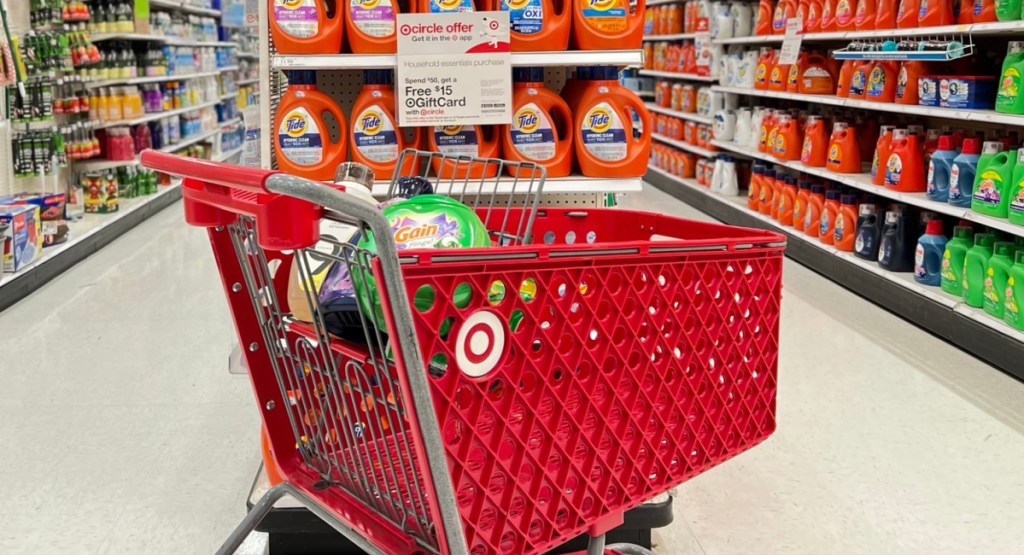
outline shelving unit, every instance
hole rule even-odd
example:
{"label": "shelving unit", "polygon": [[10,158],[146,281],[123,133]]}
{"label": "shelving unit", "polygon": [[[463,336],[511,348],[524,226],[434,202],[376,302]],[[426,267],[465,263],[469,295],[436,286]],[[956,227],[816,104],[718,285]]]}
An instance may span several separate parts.
{"label": "shelving unit", "polygon": [[874,263],[840,251],[782,225],[767,216],[747,210],[745,197],[723,197],[689,179],[679,178],[652,166],[645,178],[647,182],[694,207],[728,224],[767,229],[782,233],[788,237],[787,255],[845,287],[877,303],[947,341],[1024,380],[1024,334],[991,317],[979,309],[967,306],[959,299],[943,292],[938,288],[918,284],[911,273],[888,272]]}
{"label": "shelving unit", "polygon": [[204,8],[193,6],[188,2],[184,0],[149,0],[150,7],[153,8],[175,10],[191,14],[215,17],[221,17],[221,10]]}
{"label": "shelving unit", "polygon": [[717,80],[716,78],[708,76],[703,76],[695,74],[684,73],[654,70],[643,69],[638,71],[640,75],[645,76],[666,78],[684,80],[707,82],[713,82]]}
{"label": "shelving unit", "polygon": [[676,148],[690,152],[706,158],[714,157],[715,153],[711,150],[694,145],[662,135],[656,133],[652,133],[652,138],[659,142],[670,145]]}
{"label": "shelving unit", "polygon": [[[643,50],[620,50],[598,51],[590,51],[517,52],[511,54],[513,66],[524,67],[544,67],[590,65],[619,66],[626,67],[643,65]],[[341,54],[319,55],[275,55],[271,56],[271,68],[276,69],[334,70],[355,69],[393,69],[396,65],[396,56],[392,54]]]}
{"label": "shelving unit", "polygon": [[681,119],[691,121],[701,124],[710,125],[712,124],[712,118],[694,113],[685,112],[674,110],[660,106],[656,104],[648,102],[645,105],[649,111],[678,118]]}
{"label": "shelving unit", "polygon": [[206,102],[193,106],[168,111],[152,113],[133,119],[97,123],[94,128],[99,129],[120,126],[131,126],[140,124],[190,112],[212,107],[220,103],[220,99]]}
{"label": "shelving unit", "polygon": [[679,34],[652,35],[648,35],[643,38],[644,42],[652,42],[678,40],[691,40],[696,38],[697,34],[695,33],[681,33]]}
{"label": "shelving unit", "polygon": [[[800,34],[802,40],[806,42],[812,41],[817,42],[840,41],[869,38],[912,37],[970,34],[979,36],[996,35],[1007,35],[1020,33],[1021,27],[1021,21],[1007,21],[1001,22],[982,23],[931,27],[919,27],[881,30],[849,31]],[[727,39],[713,39],[712,43],[721,44],[771,44],[783,42],[785,36],[781,35],[738,37]]]}
{"label": "shelving unit", "polygon": [[130,85],[147,84],[174,81],[184,81],[208,77],[216,77],[220,75],[223,70],[215,70],[181,75],[159,76],[151,77],[147,76],[119,79],[112,79],[87,82],[86,87],[92,89],[120,85]]}

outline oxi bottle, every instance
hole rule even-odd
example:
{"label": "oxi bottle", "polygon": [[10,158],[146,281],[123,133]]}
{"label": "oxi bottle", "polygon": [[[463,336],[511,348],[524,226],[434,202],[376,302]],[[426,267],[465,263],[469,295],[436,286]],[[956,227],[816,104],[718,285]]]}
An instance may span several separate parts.
{"label": "oxi bottle", "polygon": [[631,7],[628,0],[573,0],[571,32],[575,48],[579,50],[638,49],[642,47],[645,0],[638,0],[637,4]]}
{"label": "oxi bottle", "polygon": [[834,225],[834,243],[837,249],[844,252],[853,252],[858,231],[857,223],[858,219],[857,194],[845,194],[841,196],[841,202],[840,209],[836,217]]}
{"label": "oxi bottle", "polygon": [[332,98],[316,89],[316,71],[290,71],[287,91],[278,103],[275,124],[274,149],[279,168],[286,173],[313,180],[326,181],[334,179],[337,167],[347,159],[347,134],[343,133],[338,142],[331,141],[323,114],[328,112],[337,121],[340,129],[348,129],[346,119],[340,108]]}
{"label": "oxi bottle", "polygon": [[324,0],[269,0],[269,19],[270,31],[277,52],[281,54],[340,54],[344,29],[343,24],[343,17],[339,9],[335,9],[332,17],[328,17]]}
{"label": "oxi bottle", "polygon": [[839,190],[830,190],[825,195],[825,201],[820,213],[818,237],[820,242],[827,245],[834,245],[835,235],[835,223],[840,210],[840,200],[841,194]]}
{"label": "oxi bottle", "polygon": [[[526,51],[565,51],[568,47],[572,17],[569,0],[496,0],[494,10],[508,11],[510,20],[510,34],[512,50],[517,52]],[[640,14],[645,11],[640,8]]]}
{"label": "oxi bottle", "polygon": [[808,237],[817,238],[820,236],[820,222],[825,200],[825,189],[824,185],[814,184],[811,189],[804,216],[804,232]]}
{"label": "oxi bottle", "polygon": [[571,173],[573,158],[573,118],[567,102],[544,86],[544,68],[513,68],[514,87],[513,96],[513,120],[511,125],[503,126],[501,132],[503,157],[509,160],[535,162],[545,167],[548,178],[565,177]]}
{"label": "oxi bottle", "polygon": [[395,53],[397,44],[396,22],[399,11],[399,3],[395,0],[348,0],[348,11],[345,18],[345,27],[349,46],[354,54]]}
{"label": "oxi bottle", "polygon": [[[651,117],[643,102],[631,91],[619,84],[616,68],[603,68],[602,79],[590,81],[582,93],[575,116],[575,145],[577,162],[583,174],[588,177],[639,177],[645,175],[650,151]],[[631,111],[639,115],[642,133],[635,133]]]}
{"label": "oxi bottle", "polygon": [[416,0],[416,13],[446,13],[473,12],[478,10],[473,0]]}
{"label": "oxi bottle", "polygon": [[[398,126],[395,111],[395,96],[392,83],[392,70],[365,70],[364,75],[364,84],[351,110],[351,159],[372,168],[377,179],[389,180],[393,177],[400,153],[407,148],[419,148],[418,140],[408,140]],[[415,157],[408,157],[401,171],[402,174],[413,174]],[[420,135],[417,127],[417,139]]]}

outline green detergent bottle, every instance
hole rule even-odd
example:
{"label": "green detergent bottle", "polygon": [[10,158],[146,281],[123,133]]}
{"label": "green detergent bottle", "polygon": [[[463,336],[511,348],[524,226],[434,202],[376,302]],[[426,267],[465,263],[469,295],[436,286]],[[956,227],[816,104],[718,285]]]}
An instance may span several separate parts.
{"label": "green detergent bottle", "polygon": [[[1024,226],[1024,161],[1021,160],[1019,154],[1018,159],[1017,167],[1015,168],[1013,182],[1010,188],[1008,218],[1010,222],[1019,225]],[[1024,155],[1024,147],[1018,151]],[[1017,240],[1024,240],[1021,236]]]}
{"label": "green detergent bottle", "polygon": [[1007,218],[1010,201],[1010,189],[1013,182],[1014,172],[1017,159],[1017,150],[1008,150],[995,155],[990,161],[983,171],[979,169],[972,200],[972,209],[979,213],[1000,218]]}
{"label": "green detergent bottle", "polygon": [[1015,245],[1010,242],[997,242],[994,246],[994,254],[989,260],[984,283],[983,308],[989,314],[997,318],[1003,318],[1006,286],[1008,274],[1014,263]]}
{"label": "green detergent bottle", "polygon": [[963,296],[963,272],[967,251],[973,246],[974,230],[968,226],[956,226],[954,230],[953,238],[947,243],[941,266],[941,287],[943,291],[959,297]]}
{"label": "green detergent bottle", "polygon": [[1008,45],[1008,53],[1004,60],[1000,77],[995,105],[995,111],[1003,113],[1020,114],[1024,113],[1024,93],[1021,89],[1024,84],[1024,41],[1011,41]]}
{"label": "green detergent bottle", "polygon": [[1024,331],[1024,315],[1021,314],[1021,308],[1024,307],[1024,250],[1021,250],[1016,253],[1016,261],[1010,271],[1007,279],[1004,303],[1004,311],[1003,318],[1005,322],[1016,329]]}
{"label": "green detergent bottle", "polygon": [[984,282],[989,260],[993,253],[993,245],[995,241],[995,235],[991,233],[981,233],[974,236],[974,246],[968,250],[965,259],[962,284],[962,293],[965,303],[972,307],[981,308],[983,304]]}
{"label": "green detergent bottle", "polygon": [[995,0],[995,14],[999,22],[1000,21],[1013,21],[1021,19],[1021,0]]}

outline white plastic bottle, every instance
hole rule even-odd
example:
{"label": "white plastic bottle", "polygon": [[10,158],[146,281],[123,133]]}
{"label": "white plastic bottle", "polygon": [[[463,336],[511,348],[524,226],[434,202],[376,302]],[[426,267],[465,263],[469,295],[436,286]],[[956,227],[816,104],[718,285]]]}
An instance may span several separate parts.
{"label": "white plastic bottle", "polygon": [[720,166],[716,165],[715,179],[717,180],[718,188],[717,192],[724,196],[736,196],[739,194],[735,163],[733,157],[728,155],[722,155],[719,160]]}
{"label": "white plastic bottle", "polygon": [[714,115],[712,129],[715,140],[726,142],[733,141],[736,128],[737,114],[733,110],[727,109],[720,109]]}
{"label": "white plastic bottle", "polygon": [[743,141],[742,145],[748,148],[751,148],[758,144],[759,132],[762,125],[765,114],[765,109],[762,107],[756,107],[753,112],[750,125],[750,131]]}
{"label": "white plastic bottle", "polygon": [[715,2],[713,5],[715,15],[713,27],[711,35],[713,39],[728,39],[734,37],[734,18],[730,6],[723,2]]}
{"label": "white plastic bottle", "polygon": [[722,171],[723,159],[726,155],[720,155],[715,158],[713,166],[713,172],[710,181],[710,190],[715,193],[720,193],[721,187],[721,177],[724,172]]}
{"label": "white plastic bottle", "polygon": [[736,111],[736,119],[735,130],[732,140],[738,144],[743,145],[749,137],[752,118],[752,112],[750,108],[743,107]]}
{"label": "white plastic bottle", "polygon": [[730,10],[733,20],[733,37],[744,37],[751,36],[753,32],[753,12],[751,4],[743,2],[732,2],[730,5]]}

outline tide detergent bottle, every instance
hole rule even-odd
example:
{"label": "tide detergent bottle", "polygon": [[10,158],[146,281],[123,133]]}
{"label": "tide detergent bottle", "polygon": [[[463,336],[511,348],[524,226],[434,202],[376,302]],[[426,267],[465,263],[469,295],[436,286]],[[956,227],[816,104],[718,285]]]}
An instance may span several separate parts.
{"label": "tide detergent bottle", "polygon": [[874,150],[872,164],[870,172],[871,182],[876,185],[884,185],[885,165],[888,161],[893,132],[896,126],[888,125],[884,125],[880,127],[880,133]]}
{"label": "tide detergent bottle", "polygon": [[860,0],[857,4],[855,15],[855,26],[857,30],[874,30],[876,18],[876,4],[875,0]]}
{"label": "tide detergent bottle", "polygon": [[810,237],[815,238],[820,238],[820,223],[825,201],[825,185],[813,184],[811,190],[804,215],[804,233]]}
{"label": "tide detergent bottle", "polygon": [[1003,62],[995,105],[995,111],[1003,113],[1024,114],[1024,91],[1021,90],[1024,85],[1024,41],[1011,41],[1008,46],[1008,53]]}
{"label": "tide detergent bottle", "polygon": [[995,239],[994,233],[981,233],[974,236],[974,245],[966,253],[963,273],[962,292],[964,302],[970,306],[977,308],[982,308],[984,303],[984,282],[989,260],[992,256]]}
{"label": "tide detergent bottle", "polygon": [[917,61],[906,61],[901,64],[897,78],[897,86],[895,96],[895,101],[900,104],[917,105],[919,101],[919,91],[918,84],[921,76],[928,74],[928,67],[925,62]]}
{"label": "tide detergent bottle", "polygon": [[1002,319],[1004,315],[1004,307],[1007,281],[1014,262],[1013,258],[1016,251],[1014,243],[1010,242],[995,242],[993,250],[993,254],[989,261],[984,280],[983,299],[983,308],[989,314],[997,318]]}
{"label": "tide detergent bottle", "polygon": [[953,206],[969,208],[973,197],[973,186],[980,157],[981,147],[980,139],[974,137],[964,138],[960,154],[953,161],[950,168],[948,199],[948,203]]}
{"label": "tide detergent bottle", "polygon": [[972,228],[968,226],[956,226],[954,230],[953,238],[947,243],[941,264],[941,287],[943,291],[959,297],[963,296],[963,273],[967,251],[972,247],[974,240],[974,233]]}
{"label": "tide detergent bottle", "polygon": [[509,11],[511,47],[513,51],[565,51],[568,47],[572,17],[568,0],[495,0],[496,10]]}
{"label": "tide detergent bottle", "polygon": [[858,199],[856,194],[843,194],[841,197],[841,203],[839,212],[837,213],[834,225],[834,244],[838,250],[845,252],[853,252],[855,247],[856,238],[858,234],[858,208],[857,203]]}
{"label": "tide detergent bottle", "polygon": [[847,123],[837,121],[834,125],[830,140],[826,162],[826,168],[837,173],[857,173],[861,172],[860,149],[854,131]]}
{"label": "tide detergent bottle", "polygon": [[416,0],[417,9],[417,13],[450,13],[473,12],[478,10],[474,0]]}
{"label": "tide detergent bottle", "polygon": [[926,192],[929,199],[941,202],[947,202],[949,194],[949,177],[953,162],[958,155],[952,144],[952,136],[943,134],[939,139],[937,149],[929,159],[926,183]]}
{"label": "tide detergent bottle", "polygon": [[896,28],[896,9],[895,2],[888,2],[882,1],[877,3],[877,8],[874,25],[874,29],[879,30],[886,30]]}
{"label": "tide detergent bottle", "polygon": [[918,26],[918,21],[920,6],[920,0],[900,0],[896,15],[896,24],[898,28],[914,28]]}
{"label": "tide detergent bottle", "polygon": [[1003,318],[1005,322],[1016,329],[1024,331],[1024,318],[1021,314],[1021,308],[1024,307],[1024,250],[1018,250],[1015,257],[1015,263],[1008,275],[1006,287],[1004,294],[1004,311]]}
{"label": "tide detergent bottle", "polygon": [[787,113],[781,117],[778,124],[774,144],[773,153],[776,158],[781,160],[792,161],[799,160],[801,156],[800,124]]}
{"label": "tide detergent bottle", "polygon": [[484,158],[498,158],[500,146],[499,133],[495,127],[478,125],[453,125],[451,126],[436,126],[428,131],[428,145],[430,150],[446,155],[446,158],[433,158],[432,163],[435,172],[443,179],[475,179],[496,177],[498,170],[498,164],[489,164],[460,162],[457,158],[465,156]]}
{"label": "tide detergent bottle", "polygon": [[[354,103],[351,113],[352,134],[351,141],[351,157],[354,162],[358,162],[371,168],[377,178],[390,180],[394,174],[400,153],[407,148],[419,148],[418,140],[408,140],[398,126],[395,111],[395,96],[393,88],[391,70],[365,70],[364,75],[364,84]],[[414,173],[413,163],[415,157],[408,157],[401,171],[402,175]]]}
{"label": "tide detergent bottle", "polygon": [[798,185],[798,194],[794,197],[793,208],[793,213],[792,224],[796,232],[804,232],[805,220],[805,213],[807,205],[809,201],[812,185],[811,181],[800,181]]}
{"label": "tide detergent bottle", "polygon": [[877,261],[878,257],[878,251],[884,223],[879,211],[879,207],[873,203],[863,203],[858,207],[857,230],[857,235],[854,246],[854,253],[857,257],[868,260]]}
{"label": "tide detergent bottle", "polygon": [[503,156],[509,160],[535,162],[547,168],[547,178],[564,177],[570,174],[572,168],[573,152],[572,114],[566,101],[544,86],[544,68],[514,68],[513,73],[514,84],[513,101],[513,120],[511,125],[503,126],[501,135]]}
{"label": "tide detergent bottle", "polygon": [[1011,150],[998,153],[988,163],[983,170],[979,168],[979,172],[974,189],[971,208],[976,212],[999,218],[1007,218],[1010,201],[1009,194],[1015,167],[1019,151]]}
{"label": "tide detergent bottle", "polygon": [[954,23],[952,3],[951,0],[920,0],[918,15],[918,27],[928,27],[952,25]]}
{"label": "tide detergent bottle", "polygon": [[278,104],[275,125],[274,148],[279,168],[284,172],[313,180],[326,181],[334,179],[337,166],[347,159],[347,134],[343,133],[336,143],[331,140],[323,114],[328,113],[334,117],[341,129],[347,129],[346,119],[340,108],[331,97],[316,89],[316,71],[291,71],[288,88]]}
{"label": "tide detergent bottle", "polygon": [[939,218],[927,221],[925,234],[919,239],[915,254],[914,277],[917,282],[926,285],[939,286],[941,282],[941,268],[944,254],[946,250],[947,240],[943,233],[943,223]]}
{"label": "tide detergent bottle", "polygon": [[836,31],[851,31],[856,30],[855,19],[855,13],[857,0],[837,0],[836,3],[835,13]]}
{"label": "tide detergent bottle", "polygon": [[865,99],[870,101],[881,102],[892,102],[895,98],[896,93],[898,86],[898,78],[899,66],[897,62],[893,61],[878,61],[874,63],[868,76],[867,87],[865,93]]}
{"label": "tide detergent bottle", "polygon": [[926,188],[922,151],[919,142],[919,136],[915,134],[909,134],[907,130],[898,129],[893,132],[893,138],[885,168],[885,177],[884,186],[889,189],[904,192],[924,192]]}
{"label": "tide detergent bottle", "polygon": [[397,0],[348,0],[348,12],[345,18],[345,26],[348,43],[353,53],[360,54],[393,53],[397,51],[396,21],[400,9]]}
{"label": "tide detergent bottle", "polygon": [[269,0],[269,18],[270,32],[278,53],[285,54],[336,54],[340,52],[344,30],[343,17],[339,9],[335,9],[332,16],[328,16],[327,6],[324,0]]}
{"label": "tide detergent bottle", "polygon": [[995,0],[973,0],[972,5],[973,3],[973,23],[985,23],[998,21],[995,12]]}
{"label": "tide detergent bottle", "polygon": [[800,156],[800,161],[804,164],[815,167],[825,167],[826,163],[829,143],[825,127],[826,123],[821,116],[814,115],[810,115],[807,119],[804,132],[804,139]]}
{"label": "tide detergent bottle", "polygon": [[573,0],[573,19],[571,30],[575,48],[581,50],[603,50],[614,44],[614,49],[641,49],[643,34],[643,22],[645,7],[645,0],[640,0],[632,9],[628,0]]}
{"label": "tide detergent bottle", "polygon": [[835,237],[835,223],[840,210],[840,204],[841,192],[837,189],[826,192],[825,199],[820,215],[818,237],[820,242],[827,245],[834,245]]}
{"label": "tide detergent bottle", "polygon": [[[589,177],[638,177],[645,174],[650,151],[651,117],[643,102],[631,91],[618,83],[616,68],[604,68],[603,79],[590,81],[581,96],[575,118],[575,145],[577,162],[583,174]],[[635,129],[630,111],[640,116],[641,130]]]}

